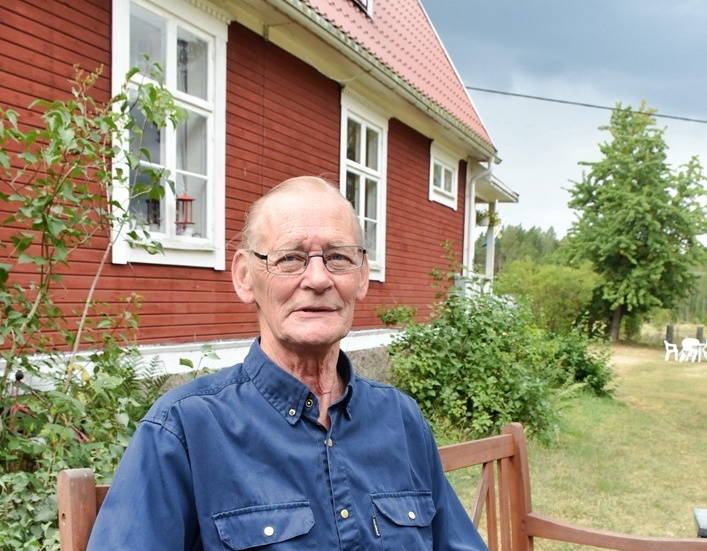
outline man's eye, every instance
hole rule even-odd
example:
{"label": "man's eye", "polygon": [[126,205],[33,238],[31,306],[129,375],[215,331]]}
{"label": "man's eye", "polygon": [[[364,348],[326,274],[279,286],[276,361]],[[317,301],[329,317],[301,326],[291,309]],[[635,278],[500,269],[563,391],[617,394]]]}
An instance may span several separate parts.
{"label": "man's eye", "polygon": [[304,262],[306,259],[306,255],[304,253],[294,252],[285,252],[277,255],[274,259],[274,263],[279,264],[293,263]]}
{"label": "man's eye", "polygon": [[327,260],[330,261],[347,261],[351,259],[344,254],[337,252],[333,253],[331,253],[327,255]]}

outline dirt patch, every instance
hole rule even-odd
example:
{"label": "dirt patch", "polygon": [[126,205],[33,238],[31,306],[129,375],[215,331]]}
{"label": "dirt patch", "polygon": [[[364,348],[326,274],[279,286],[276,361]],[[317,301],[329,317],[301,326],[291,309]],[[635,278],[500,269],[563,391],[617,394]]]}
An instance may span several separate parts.
{"label": "dirt patch", "polygon": [[660,361],[664,359],[664,351],[653,348],[631,346],[627,345],[617,344],[612,347],[612,352],[609,364],[618,371],[622,371],[623,369],[640,365],[650,362]]}

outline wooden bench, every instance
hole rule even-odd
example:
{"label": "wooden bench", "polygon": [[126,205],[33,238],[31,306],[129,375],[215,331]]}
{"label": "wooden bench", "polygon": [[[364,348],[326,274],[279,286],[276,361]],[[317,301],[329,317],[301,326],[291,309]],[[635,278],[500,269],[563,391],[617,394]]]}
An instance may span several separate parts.
{"label": "wooden bench", "polygon": [[[707,551],[707,540],[698,538],[671,538],[645,537],[617,533],[579,526],[533,512],[531,505],[529,474],[525,436],[521,424],[514,423],[506,426],[502,435],[468,442],[441,447],[440,452],[445,472],[480,465],[481,471],[476,496],[470,514],[477,527],[485,514],[485,527],[487,542],[491,551],[532,551],[534,540],[540,538],[622,551]],[[58,505],[61,551],[84,551],[98,510],[108,489],[107,485],[96,485],[91,469],[71,469],[60,472],[58,479]]]}

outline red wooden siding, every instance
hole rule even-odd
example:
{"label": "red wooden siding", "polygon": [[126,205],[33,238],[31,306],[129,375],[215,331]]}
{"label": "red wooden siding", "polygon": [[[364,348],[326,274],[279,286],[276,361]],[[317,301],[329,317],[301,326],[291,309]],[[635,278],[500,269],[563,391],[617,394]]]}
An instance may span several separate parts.
{"label": "red wooden siding", "polygon": [[[302,62],[234,22],[229,30],[227,83],[226,160],[226,219],[227,259],[229,264],[248,204],[278,182],[295,175],[316,174],[337,182],[339,173],[340,86]],[[428,201],[429,139],[396,120],[390,120],[388,141],[387,234],[386,282],[371,282],[369,296],[359,305],[354,328],[381,327],[373,309],[380,304],[412,304],[424,311],[434,298],[429,273],[433,267],[445,268],[440,242],[452,238],[460,259],[463,230],[463,177],[460,181],[459,211]],[[110,95],[110,2],[84,0],[51,3],[49,12],[45,1],[33,0],[0,4],[0,105],[22,111],[35,98],[67,98],[75,62],[90,71],[103,63],[105,69],[93,95],[102,102]],[[124,266],[108,264],[98,287],[98,298],[122,307],[117,300],[133,292],[142,296],[139,342],[144,344],[190,342],[248,337],[257,333],[254,310],[239,303],[231,285],[230,271],[138,264]],[[68,312],[81,307],[107,238],[99,235],[74,260],[57,300]],[[30,122],[25,114],[20,120]]]}
{"label": "red wooden siding", "polygon": [[453,241],[455,254],[461,263],[462,256],[463,218],[463,177],[460,177],[458,211],[453,210],[438,203],[429,201],[430,140],[394,119],[389,122],[387,190],[386,280],[384,284],[373,284],[366,301],[367,305],[373,307],[378,304],[408,304],[418,308],[420,318],[429,312],[428,306],[435,300],[430,272],[433,268],[446,269],[441,243],[448,239]]}

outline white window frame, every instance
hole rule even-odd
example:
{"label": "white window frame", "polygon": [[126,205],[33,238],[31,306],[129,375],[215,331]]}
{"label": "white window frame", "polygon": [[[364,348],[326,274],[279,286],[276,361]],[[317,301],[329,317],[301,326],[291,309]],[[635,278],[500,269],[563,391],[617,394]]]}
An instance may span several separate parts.
{"label": "white window frame", "polygon": [[364,10],[367,15],[372,18],[373,16],[373,8],[374,0],[353,0],[353,2],[359,6],[363,10]]}
{"label": "white window frame", "polygon": [[[385,278],[386,207],[387,142],[388,138],[388,119],[377,106],[349,89],[343,89],[341,97],[341,103],[340,176],[339,180],[341,193],[346,197],[347,173],[350,171],[364,178],[371,179],[377,181],[376,194],[376,230],[375,241],[376,245],[375,258],[369,255],[370,279],[383,282]],[[347,157],[347,134],[349,118],[361,123],[363,128],[369,128],[380,133],[377,153],[379,162],[378,170],[373,170],[361,164],[349,161]],[[357,212],[361,226],[365,231],[366,226],[364,212]],[[368,244],[370,236],[365,236]]]}
{"label": "white window frame", "polygon": [[[458,198],[459,160],[449,151],[433,142],[430,149],[429,199],[431,201],[439,203],[448,207],[456,211],[458,207]],[[435,166],[439,166],[441,170],[451,172],[451,191],[448,191],[436,185],[434,180]]]}
{"label": "white window frame", "polygon": [[[112,31],[112,94],[118,94],[130,69],[130,5],[134,3],[167,19],[168,38],[176,36],[177,25],[209,43],[209,80],[206,100],[198,100],[177,90],[175,73],[169,68],[176,65],[174,52],[168,47],[166,54],[165,83],[179,104],[206,117],[208,149],[206,163],[206,177],[209,188],[204,235],[199,236],[177,235],[171,228],[165,233],[151,232],[150,238],[160,241],[165,253],[150,254],[139,242],[133,242],[127,234],[130,228],[114,228],[113,264],[140,263],[211,268],[225,271],[225,196],[226,48],[228,29],[228,15],[203,0],[196,4],[183,0],[155,3],[148,0],[113,0]],[[164,163],[173,180],[176,176],[176,131],[169,125],[163,132],[165,146]],[[117,185],[113,197],[127,209],[129,202],[129,191],[125,185]],[[171,201],[166,209],[167,225],[177,205],[172,190],[167,189],[165,201]]]}

